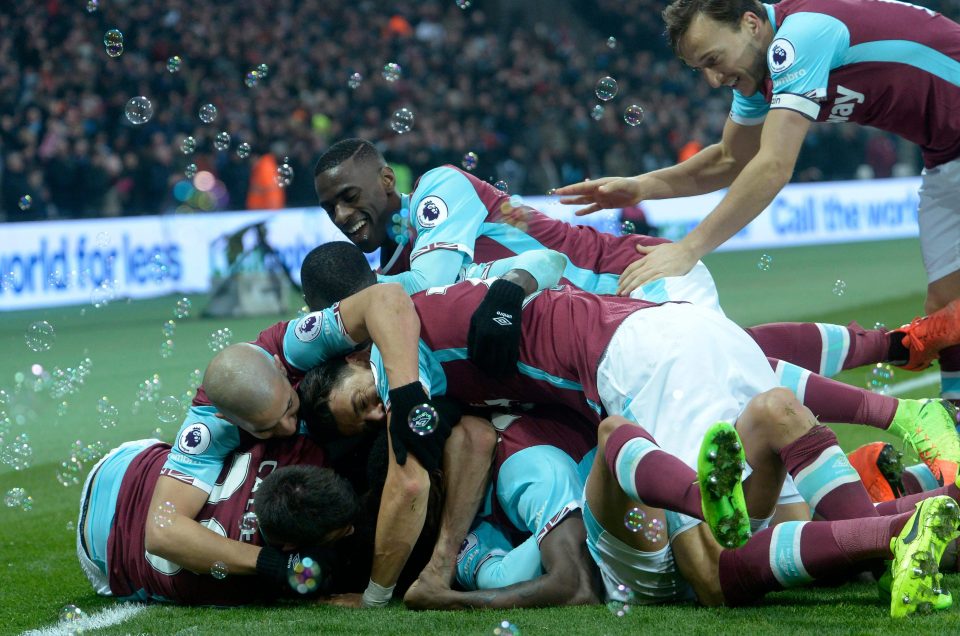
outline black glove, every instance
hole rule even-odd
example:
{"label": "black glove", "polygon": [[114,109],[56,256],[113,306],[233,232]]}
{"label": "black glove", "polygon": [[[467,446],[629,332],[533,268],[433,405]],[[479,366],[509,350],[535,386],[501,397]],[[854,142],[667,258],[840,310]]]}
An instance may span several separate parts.
{"label": "black glove", "polygon": [[[444,417],[432,404],[418,380],[409,384],[389,391],[390,405],[390,432],[391,442],[398,465],[405,465],[408,450],[417,458],[429,473],[440,467],[444,445],[451,432],[452,423],[449,417]],[[415,412],[421,404],[428,407]]]}
{"label": "black glove", "polygon": [[499,278],[490,287],[484,298],[472,316],[468,336],[468,358],[486,374],[496,377],[510,376],[516,373],[520,345],[522,304],[525,296],[523,288],[516,284]]}
{"label": "black glove", "polygon": [[[256,565],[256,572],[263,578],[275,584],[283,590],[292,590],[300,594],[312,594],[318,592],[325,592],[329,591],[333,570],[334,553],[330,548],[316,547],[290,551],[283,551],[270,546],[264,546],[259,553]],[[309,572],[297,567],[300,563],[307,564],[307,559],[312,559]]]}

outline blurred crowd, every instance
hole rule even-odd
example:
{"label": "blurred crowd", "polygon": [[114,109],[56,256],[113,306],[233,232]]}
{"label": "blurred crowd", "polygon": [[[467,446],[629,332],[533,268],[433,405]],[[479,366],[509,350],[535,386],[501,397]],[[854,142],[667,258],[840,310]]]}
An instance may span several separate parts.
{"label": "blurred crowd", "polygon": [[[459,163],[467,151],[478,155],[477,176],[506,181],[511,193],[532,194],[589,177],[644,172],[675,163],[718,138],[729,108],[730,92],[710,90],[706,82],[675,59],[661,35],[660,0],[600,0],[545,3],[570,19],[533,19],[521,2],[502,2],[437,0],[335,2],[327,0],[226,0],[219,2],[108,0],[41,0],[0,3],[0,171],[0,219],[19,220],[314,205],[313,161],[331,143],[348,135],[374,139],[398,170],[401,187],[409,188],[420,173],[442,163]],[[920,166],[918,151],[890,136],[856,126],[817,126],[812,130],[797,170],[797,181],[916,174]],[[126,101],[141,94],[150,100],[154,111],[148,123],[134,126],[123,114]],[[103,34],[114,27],[124,33],[124,52],[113,58],[104,50]],[[608,103],[598,100],[594,86],[606,75],[618,81],[618,92]],[[410,131],[399,135],[391,126],[392,114],[404,107],[415,117]],[[281,191],[271,177],[285,158],[295,177]],[[633,127],[622,116],[631,104],[643,108],[643,120]],[[219,111],[213,123],[202,123],[197,111],[208,103]],[[387,82],[382,71],[386,63],[400,64],[401,78]],[[230,134],[229,147],[219,151],[213,141],[221,131]],[[191,155],[180,150],[189,135],[197,142]],[[956,16],[955,0],[936,8]],[[251,145],[247,157],[236,152],[241,142]],[[266,75],[249,74],[265,63]]]}

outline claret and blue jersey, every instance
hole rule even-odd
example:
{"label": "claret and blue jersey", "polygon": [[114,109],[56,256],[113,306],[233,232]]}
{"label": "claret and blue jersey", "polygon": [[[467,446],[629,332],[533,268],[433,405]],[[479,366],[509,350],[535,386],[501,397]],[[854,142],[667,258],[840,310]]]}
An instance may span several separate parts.
{"label": "claret and blue jersey", "polygon": [[[224,458],[237,448],[246,437],[248,442],[253,438],[227,421],[217,416],[217,408],[211,404],[201,386],[178,433],[170,453],[161,470],[162,474],[179,480],[209,493],[223,466]],[[347,334],[340,316],[338,303],[332,307],[305,315],[295,320],[279,322],[261,332],[253,344],[261,349],[266,357],[279,356],[289,380],[295,388],[307,371],[329,359],[349,352],[357,345]],[[301,421],[300,432],[305,432],[305,425]]]}
{"label": "claret and blue jersey", "polygon": [[960,156],[960,73],[960,25],[925,7],[891,0],[785,0],[764,7],[775,32],[766,56],[771,78],[761,90],[748,98],[735,91],[730,116],[738,124],[753,125],[761,123],[769,110],[779,108],[795,111],[814,121],[838,123],[850,121],[892,132],[920,146],[928,169]]}
{"label": "claret and blue jersey", "polygon": [[[420,356],[420,380],[431,395],[447,395],[464,404],[489,405],[508,408],[527,403],[564,405],[595,424],[599,422],[601,409],[597,381],[597,369],[611,337],[624,319],[632,313],[654,305],[648,302],[629,298],[590,294],[568,286],[543,291],[528,298],[523,313],[518,373],[508,378],[491,378],[483,373],[467,359],[467,340],[471,316],[487,291],[486,281],[472,279],[457,284],[435,288],[414,295],[412,299],[421,321]],[[379,350],[374,346],[371,353],[371,364],[380,395],[387,406],[389,387]],[[583,329],[589,329],[589,337],[576,337]]]}
{"label": "claret and blue jersey", "polygon": [[[584,226],[576,226],[550,218],[531,208],[521,207],[521,219],[504,217],[504,209],[511,210],[510,196],[465,171],[450,165],[431,169],[419,179],[412,194],[401,196],[402,243],[381,265],[380,281],[401,283],[410,294],[435,286],[450,284],[459,279],[490,275],[486,269],[492,262],[537,250],[552,250],[564,254],[568,260],[562,275],[565,281],[587,291],[604,294],[615,293],[620,275],[627,266],[638,258],[636,246],[664,243],[665,239],[633,235],[618,237]],[[539,272],[532,271],[533,275],[540,280]]]}

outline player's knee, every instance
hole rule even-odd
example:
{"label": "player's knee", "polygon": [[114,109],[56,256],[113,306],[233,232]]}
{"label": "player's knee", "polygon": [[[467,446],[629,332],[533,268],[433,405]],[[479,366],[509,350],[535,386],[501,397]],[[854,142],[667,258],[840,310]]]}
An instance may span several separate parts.
{"label": "player's knee", "polygon": [[610,435],[616,430],[622,426],[626,425],[630,426],[634,425],[628,420],[621,416],[610,416],[601,421],[598,428],[598,447],[602,449]]}
{"label": "player's knee", "polygon": [[464,450],[473,455],[487,457],[492,457],[497,441],[497,432],[487,419],[470,416],[462,416],[459,425],[454,428],[450,438],[453,439],[453,433],[457,433],[461,438]]}
{"label": "player's knee", "polygon": [[781,387],[777,387],[760,394],[751,400],[750,408],[759,421],[775,426],[774,431],[790,436],[801,434],[810,428],[814,424],[809,418],[805,417],[806,409],[791,390]]}

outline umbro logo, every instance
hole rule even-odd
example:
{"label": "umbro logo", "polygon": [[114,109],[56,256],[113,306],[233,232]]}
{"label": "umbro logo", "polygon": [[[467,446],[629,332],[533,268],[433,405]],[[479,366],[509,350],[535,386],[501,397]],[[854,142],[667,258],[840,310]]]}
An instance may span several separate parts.
{"label": "umbro logo", "polygon": [[512,325],[511,315],[503,312],[497,311],[497,317],[493,318],[493,321],[502,326],[507,326]]}

